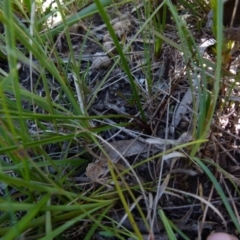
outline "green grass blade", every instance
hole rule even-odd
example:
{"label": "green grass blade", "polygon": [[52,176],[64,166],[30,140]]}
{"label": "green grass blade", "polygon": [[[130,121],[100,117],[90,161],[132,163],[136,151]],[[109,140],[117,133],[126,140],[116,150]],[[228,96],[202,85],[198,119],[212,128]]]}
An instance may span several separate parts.
{"label": "green grass blade", "polygon": [[159,208],[158,213],[161,219],[165,229],[168,236],[168,239],[175,240],[177,239],[169,222],[169,221],[164,212],[161,208],[160,210]]}
{"label": "green grass blade", "polygon": [[[69,27],[70,26],[91,15],[97,12],[98,10],[98,8],[96,4],[94,3],[92,3],[88,5],[79,10],[77,13],[71,16],[66,19],[66,23]],[[45,32],[41,34],[41,37],[43,41],[48,40],[46,39],[50,36],[52,37],[59,33],[63,31],[65,27],[65,25],[62,21],[61,23],[57,24],[53,29],[45,31]],[[101,0],[101,3],[103,7],[109,6],[113,1],[114,0]]]}
{"label": "green grass blade", "polygon": [[240,233],[240,226],[239,222],[234,213],[223,191],[223,190],[217,180],[212,173],[208,168],[199,158],[195,157],[193,159],[204,171],[210,179],[212,182],[217,192],[221,198],[225,206],[227,211],[233,222],[235,226],[238,230]]}
{"label": "green grass blade", "polygon": [[103,206],[99,206],[99,207],[89,210],[82,214],[76,217],[71,219],[72,220],[67,221],[59,227],[54,230],[49,234],[42,238],[40,238],[40,240],[44,240],[53,239],[53,238],[58,236],[63,232],[73,225],[74,224],[80,221],[85,219],[87,216],[90,220],[91,218],[91,214],[103,208]]}
{"label": "green grass blade", "polygon": [[[45,195],[32,209],[28,211],[28,212],[22,219],[18,221],[16,225],[12,227],[8,233],[1,239],[5,240],[9,240],[14,239],[19,236],[20,236],[21,233],[28,228],[28,223],[37,215],[40,210],[46,203],[50,197],[49,195]],[[12,204],[10,203],[9,203],[10,205]]]}
{"label": "green grass blade", "polygon": [[145,116],[140,100],[138,91],[130,70],[128,62],[124,54],[121,46],[114,31],[109,19],[106,11],[103,7],[100,0],[94,0],[101,16],[105,23],[109,32],[110,36],[111,36],[114,43],[118,52],[123,65],[124,70],[126,73],[130,82],[133,93],[134,96],[137,104],[138,109],[140,112],[140,113],[142,120],[146,120]]}

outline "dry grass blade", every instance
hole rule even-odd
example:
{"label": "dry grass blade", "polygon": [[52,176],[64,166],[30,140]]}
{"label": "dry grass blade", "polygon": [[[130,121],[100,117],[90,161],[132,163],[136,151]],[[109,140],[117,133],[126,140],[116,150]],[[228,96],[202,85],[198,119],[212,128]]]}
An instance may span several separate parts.
{"label": "dry grass blade", "polygon": [[175,193],[180,193],[184,195],[190,196],[194,198],[199,200],[201,202],[205,204],[210,208],[219,216],[222,221],[222,223],[226,228],[227,224],[227,223],[224,217],[219,210],[208,201],[203,198],[198,196],[199,195],[188,193],[190,192],[185,192],[180,190],[171,188],[168,188],[166,189]]}

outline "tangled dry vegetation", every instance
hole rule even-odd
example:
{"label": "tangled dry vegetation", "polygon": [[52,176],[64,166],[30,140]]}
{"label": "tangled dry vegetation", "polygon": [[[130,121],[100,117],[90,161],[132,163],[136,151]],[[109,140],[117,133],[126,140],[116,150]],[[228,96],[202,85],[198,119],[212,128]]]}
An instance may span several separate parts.
{"label": "tangled dry vegetation", "polygon": [[[97,93],[97,97],[89,109],[89,113],[95,115],[121,114],[133,116],[128,122],[127,127],[120,127],[104,132],[99,138],[103,145],[101,155],[93,145],[85,146],[87,151],[95,159],[94,163],[90,163],[86,170],[86,174],[90,181],[99,183],[110,189],[115,188],[111,184],[110,165],[116,172],[119,186],[133,186],[137,184],[142,187],[140,193],[134,193],[136,198],[143,210],[149,217],[152,233],[157,237],[163,230],[163,226],[153,213],[155,207],[161,207],[172,221],[191,239],[197,235],[204,236],[213,230],[224,230],[234,233],[234,227],[226,216],[224,207],[212,183],[200,168],[188,159],[191,146],[182,145],[191,141],[191,137],[195,131],[193,102],[199,102],[198,85],[201,80],[201,75],[186,74],[186,64],[183,53],[167,42],[163,43],[160,59],[154,58],[153,39],[151,35],[145,35],[145,28],[139,35],[135,35],[146,20],[142,5],[126,4],[115,13],[115,9],[109,11],[113,28],[129,61],[131,73],[139,90],[146,118],[146,122],[141,122],[135,106],[131,87],[121,66],[116,65],[109,71],[114,63],[114,58],[117,54],[115,45],[97,14],[89,21],[80,22],[77,26],[84,32],[91,25],[91,34],[103,43],[101,47],[90,38],[86,43],[83,56],[91,55],[92,61],[88,78],[90,92],[88,101],[92,99],[91,94]],[[222,80],[218,106],[208,135],[207,142],[202,144],[196,155],[201,159],[205,160],[209,169],[219,181],[231,204],[234,208],[238,217],[237,193],[228,182],[232,181],[239,186],[238,173],[239,169],[238,156],[239,139],[238,84],[231,88],[234,78],[225,75]],[[215,61],[213,48],[203,46],[212,37],[211,28],[197,29],[197,20],[187,13],[182,15],[204,58],[212,62]],[[171,22],[167,26],[164,33],[166,37],[175,43],[180,44],[179,37],[175,24]],[[119,210],[110,215],[128,229],[134,230],[129,221],[124,219],[125,211],[119,206]],[[235,74],[239,64],[238,52],[237,50],[226,68],[230,73]],[[147,234],[147,229],[139,215],[134,213],[137,226],[142,235]],[[123,121],[120,117],[114,121],[106,118],[99,123],[114,126]],[[211,92],[211,83],[214,79],[213,72],[206,68],[206,73],[210,79],[207,87]],[[151,75],[151,86],[146,82]],[[95,184],[90,188],[98,188],[99,184]],[[93,126],[97,125],[99,121],[93,121]],[[75,181],[81,181],[81,177],[77,177]],[[192,77],[192,86],[188,83]],[[206,21],[207,14],[203,13]]]}
{"label": "tangled dry vegetation", "polygon": [[[83,82],[78,82],[75,75],[68,66],[64,67],[67,74],[68,86],[74,93],[80,108],[87,116],[98,116],[89,119],[90,128],[73,130],[77,133],[83,131],[93,134],[95,141],[82,137],[68,144],[64,142],[63,147],[57,144],[49,144],[43,148],[49,155],[53,154],[55,159],[61,159],[63,155],[67,160],[81,158],[83,164],[79,167],[66,167],[62,174],[67,176],[62,181],[64,190],[99,200],[115,199],[113,205],[105,212],[104,206],[95,216],[89,215],[68,227],[60,236],[67,238],[84,239],[92,229],[91,225],[101,215],[102,226],[97,225],[90,239],[133,239],[133,235],[140,236],[144,239],[170,239],[167,226],[174,230],[173,236],[177,239],[205,239],[211,231],[224,231],[237,235],[239,222],[239,127],[239,85],[238,81],[239,57],[239,48],[227,49],[223,52],[222,75],[218,100],[213,118],[208,118],[206,108],[210,107],[215,78],[216,50],[215,40],[211,28],[208,24],[209,8],[198,9],[198,16],[193,15],[191,11],[182,5],[177,6],[177,15],[187,29],[188,39],[181,37],[174,18],[168,20],[163,33],[157,33],[152,22],[154,19],[146,15],[146,7],[141,1],[110,7],[107,12],[111,19],[111,24],[128,64],[143,109],[144,119],[137,107],[136,97],[112,37],[99,14],[84,19],[69,28],[69,40],[63,31],[55,38],[54,47],[58,54],[57,58],[53,54],[49,59],[62,71],[61,64],[70,64],[69,55],[72,50],[75,58],[70,61],[79,61],[79,74]],[[59,98],[60,86],[48,72],[51,99],[70,109],[70,104]],[[28,65],[19,70],[21,86],[32,92],[28,73]],[[45,95],[44,85],[38,78],[38,73],[34,73],[33,83],[35,92],[40,95]],[[159,57],[154,54],[154,47],[158,36],[163,40]],[[69,126],[63,124],[59,130],[62,133],[69,133]],[[33,121],[29,121],[29,129],[33,132],[37,131]],[[201,134],[206,126],[207,131],[206,138],[200,138]],[[225,34],[233,40],[230,28]],[[53,202],[64,201],[55,197]],[[28,236],[33,236],[37,232],[31,231]],[[103,231],[102,224],[110,228]],[[63,218],[53,228],[62,224]],[[6,62],[1,62],[2,68],[6,66]],[[25,108],[33,107],[26,103]],[[34,111],[41,113],[41,108]],[[53,175],[58,173],[51,169]],[[68,46],[71,39],[71,50]],[[188,52],[184,47],[189,47]]]}

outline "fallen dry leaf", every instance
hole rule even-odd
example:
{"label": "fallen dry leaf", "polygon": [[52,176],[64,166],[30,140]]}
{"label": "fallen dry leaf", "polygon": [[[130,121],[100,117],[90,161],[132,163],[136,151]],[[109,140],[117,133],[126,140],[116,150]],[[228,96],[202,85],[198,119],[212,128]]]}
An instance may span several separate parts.
{"label": "fallen dry leaf", "polygon": [[109,67],[111,63],[111,59],[105,54],[101,52],[98,52],[94,54],[92,63],[91,68],[92,69],[96,69],[105,68]]}
{"label": "fallen dry leaf", "polygon": [[104,49],[108,52],[112,52],[113,49],[115,49],[115,46],[112,41],[107,41],[103,43],[103,45]]}
{"label": "fallen dry leaf", "polygon": [[98,162],[88,164],[87,168],[86,169],[86,174],[89,179],[91,179],[91,181],[96,182],[99,178],[101,176],[105,174],[108,170],[107,166],[107,162],[102,160],[101,160],[97,161]]}
{"label": "fallen dry leaf", "polygon": [[[104,144],[104,146],[103,147],[106,152],[111,160],[114,162],[117,162],[121,157],[122,154],[122,156],[127,157],[131,156],[148,151],[149,146],[145,143],[140,142],[135,139],[130,139],[132,140],[127,140],[115,141],[108,144],[110,145]],[[120,156],[119,153],[121,154]]]}
{"label": "fallen dry leaf", "polygon": [[[109,169],[108,168],[107,159],[109,159],[115,163],[122,157],[128,157],[139,154],[148,152],[155,153],[160,151],[164,148],[158,145],[164,145],[168,146],[174,144],[182,144],[191,140],[192,138],[190,134],[184,133],[176,140],[168,140],[157,138],[147,139],[143,142],[135,139],[127,140],[116,141],[109,143],[104,143],[103,148],[107,155],[101,154],[98,161],[94,163],[90,163],[87,167],[86,171],[86,175],[93,181],[98,181],[99,177],[107,173]],[[165,156],[166,159],[177,157],[186,157],[183,154],[174,152]]]}
{"label": "fallen dry leaf", "polygon": [[174,114],[173,120],[172,124],[174,128],[176,128],[180,122],[183,117],[184,116],[185,116],[188,110],[189,106],[191,106],[192,100],[192,91],[190,87],[188,87],[190,88],[186,91],[182,100]]}
{"label": "fallen dry leaf", "polygon": [[132,27],[131,21],[129,20],[122,20],[124,21],[120,21],[114,24],[113,27],[114,30],[117,36],[120,38],[124,35],[126,35],[131,31]]}

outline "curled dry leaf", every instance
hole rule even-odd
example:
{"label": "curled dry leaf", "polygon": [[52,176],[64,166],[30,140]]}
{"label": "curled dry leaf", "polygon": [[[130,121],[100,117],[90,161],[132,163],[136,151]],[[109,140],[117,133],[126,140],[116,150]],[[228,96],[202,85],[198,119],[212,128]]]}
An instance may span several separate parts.
{"label": "curled dry leaf", "polygon": [[106,51],[110,52],[109,51],[111,52],[115,47],[115,46],[112,41],[107,41],[103,43],[103,47],[107,50]]}
{"label": "curled dry leaf", "polygon": [[208,38],[210,39],[201,39],[201,43],[202,42],[199,46],[199,51],[201,54],[202,56],[206,50],[209,46],[213,46],[216,42],[217,41],[213,38]]}
{"label": "curled dry leaf", "polygon": [[124,21],[120,21],[114,24],[113,27],[114,30],[117,36],[120,38],[124,35],[126,35],[131,31],[132,27],[131,21],[129,20],[122,20]]}
{"label": "curled dry leaf", "polygon": [[[128,157],[139,154],[149,152],[153,153],[153,154],[162,150],[161,146],[156,146],[159,144],[167,146],[174,145],[179,145],[188,142],[192,140],[192,136],[188,133],[183,133],[178,140],[167,140],[158,138],[152,139],[147,139],[146,142],[141,142],[136,139],[116,141],[108,144],[104,143],[103,147],[108,156],[111,161],[115,163],[122,157]],[[106,155],[102,154],[97,162],[89,164],[86,170],[86,175],[94,182],[98,180],[100,176],[106,174],[108,171],[108,167]],[[165,156],[165,160],[170,159],[176,157],[187,157],[183,154],[178,152],[174,152]],[[150,144],[153,144],[155,148],[151,148]]]}
{"label": "curled dry leaf", "polygon": [[91,69],[96,69],[105,68],[109,67],[111,63],[111,59],[106,55],[104,53],[98,52],[99,53],[95,53],[93,57],[92,66],[91,64]]}
{"label": "curled dry leaf", "polygon": [[[190,105],[192,104],[192,92],[190,86],[189,89],[186,91],[182,100],[175,112],[174,115],[172,125],[175,129],[176,128],[182,119],[186,114]],[[172,131],[174,131],[173,129]]]}
{"label": "curled dry leaf", "polygon": [[107,162],[102,160],[101,160],[97,161],[98,162],[88,164],[87,168],[86,169],[86,174],[89,179],[94,182],[96,182],[99,178],[101,176],[105,174],[108,170],[107,166]]}
{"label": "curled dry leaf", "polygon": [[[121,157],[122,156],[127,157],[138,154],[142,152],[147,152],[149,148],[147,144],[145,143],[140,142],[135,139],[131,139],[133,140],[128,140],[116,141],[108,144],[104,144],[103,147],[108,156],[111,161],[116,163]],[[106,157],[102,154],[99,158],[100,160],[94,163],[90,163],[87,167],[86,170],[86,174],[89,179],[94,182],[96,182],[100,177],[108,172],[108,166]]]}
{"label": "curled dry leaf", "polygon": [[81,22],[79,22],[74,24],[69,28],[69,32],[72,33],[76,34],[83,30],[83,28]]}

